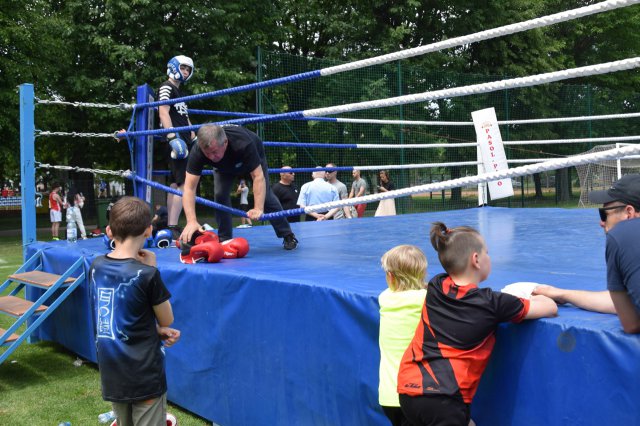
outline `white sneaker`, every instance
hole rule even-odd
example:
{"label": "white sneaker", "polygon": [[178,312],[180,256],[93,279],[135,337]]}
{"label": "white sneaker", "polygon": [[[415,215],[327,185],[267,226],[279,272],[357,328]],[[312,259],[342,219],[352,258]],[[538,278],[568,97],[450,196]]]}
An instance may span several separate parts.
{"label": "white sneaker", "polygon": [[[172,414],[167,412],[166,417],[166,426],[176,426],[178,425],[177,418]],[[113,421],[110,426],[117,426],[117,419]]]}

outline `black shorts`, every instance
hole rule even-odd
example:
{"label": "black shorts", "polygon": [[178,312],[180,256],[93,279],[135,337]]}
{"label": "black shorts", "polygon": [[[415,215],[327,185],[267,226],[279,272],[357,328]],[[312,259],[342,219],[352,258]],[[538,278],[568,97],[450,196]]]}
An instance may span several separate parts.
{"label": "black shorts", "polygon": [[[186,176],[186,170],[188,161],[188,157],[182,160],[172,159],[170,155],[171,153],[171,149],[168,143],[165,142],[166,150],[166,157],[168,162],[170,173],[170,184],[174,183],[179,186],[181,186],[184,184]],[[193,145],[191,142],[186,142],[190,152]]]}
{"label": "black shorts", "polygon": [[246,212],[248,212],[250,209],[248,204],[240,204],[240,210]]}
{"label": "black shorts", "polygon": [[169,158],[170,180],[170,184],[174,183],[181,187],[184,184],[186,176],[186,170],[188,159],[176,160]]}
{"label": "black shorts", "polygon": [[470,406],[462,401],[445,395],[432,395],[410,396],[401,393],[399,397],[402,410],[407,419],[416,426],[468,426],[470,419]]}

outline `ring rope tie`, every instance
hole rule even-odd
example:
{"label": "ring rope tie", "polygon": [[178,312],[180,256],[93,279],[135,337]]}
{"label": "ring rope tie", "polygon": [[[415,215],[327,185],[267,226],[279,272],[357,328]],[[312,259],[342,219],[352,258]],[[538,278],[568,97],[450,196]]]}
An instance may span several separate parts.
{"label": "ring rope tie", "polygon": [[[440,191],[453,188],[473,185],[498,180],[517,177],[589,163],[620,158],[627,156],[640,154],[640,145],[631,145],[626,147],[616,148],[596,153],[584,154],[565,158],[548,160],[543,162],[504,170],[455,179],[444,182],[433,183],[375,194],[295,209],[263,214],[258,220],[266,220],[328,210],[387,199],[393,199],[420,193]],[[98,174],[108,174],[132,179],[177,195],[182,196],[182,192],[138,176],[129,171],[113,171],[64,166],[57,166],[36,162],[37,167],[82,171]],[[204,199],[196,196],[196,202],[240,216],[247,217],[245,212]]]}

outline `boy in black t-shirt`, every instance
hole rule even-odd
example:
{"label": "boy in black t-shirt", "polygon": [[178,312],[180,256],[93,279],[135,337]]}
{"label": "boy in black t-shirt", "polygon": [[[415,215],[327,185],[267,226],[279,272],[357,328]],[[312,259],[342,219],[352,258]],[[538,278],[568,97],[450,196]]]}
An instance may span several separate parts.
{"label": "boy in black t-shirt", "polygon": [[164,349],[176,343],[180,337],[180,331],[169,327],[174,319],[169,299],[171,295],[165,286],[157,269],[155,254],[142,248],[146,239],[151,235],[151,213],[149,207],[143,200],[133,197],[123,197],[115,203],[111,209],[107,235],[116,241],[116,248],[106,255],[97,257],[90,267],[89,279],[94,320],[98,363],[101,377],[103,399],[112,403],[117,419],[117,426],[154,425],[166,425],[166,383]]}

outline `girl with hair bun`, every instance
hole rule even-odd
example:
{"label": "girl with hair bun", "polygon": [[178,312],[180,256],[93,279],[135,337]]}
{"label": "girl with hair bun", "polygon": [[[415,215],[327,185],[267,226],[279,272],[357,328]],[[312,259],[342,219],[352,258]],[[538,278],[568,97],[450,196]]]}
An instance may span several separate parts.
{"label": "girl with hair bun", "polygon": [[398,390],[402,411],[413,425],[454,425],[467,426],[470,422],[470,406],[494,346],[496,329],[501,321],[518,323],[524,320],[556,316],[557,308],[555,302],[544,296],[533,296],[529,299],[522,299],[506,293],[495,292],[488,288],[481,288],[477,285],[486,280],[491,272],[491,260],[484,240],[477,230],[466,226],[449,228],[443,222],[434,222],[430,232],[430,240],[446,273],[437,275],[430,280],[420,319],[413,338],[401,361],[398,377]]}

